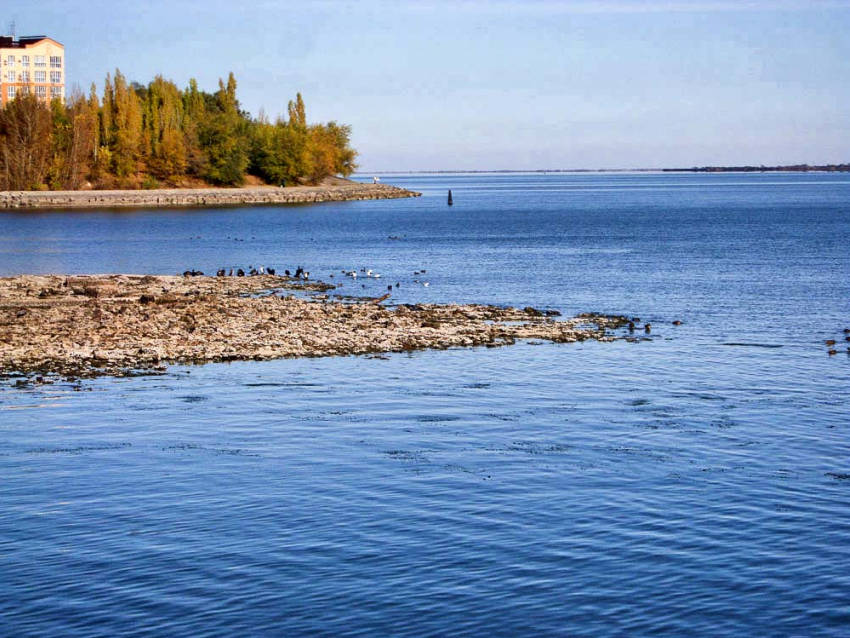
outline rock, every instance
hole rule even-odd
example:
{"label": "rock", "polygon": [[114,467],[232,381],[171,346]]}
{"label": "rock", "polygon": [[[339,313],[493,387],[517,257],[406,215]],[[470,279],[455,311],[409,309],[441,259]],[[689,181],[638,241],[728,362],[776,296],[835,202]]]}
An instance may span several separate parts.
{"label": "rock", "polygon": [[623,325],[624,317],[588,314],[564,321],[551,320],[552,312],[471,304],[465,305],[403,304],[394,309],[367,302],[372,298],[354,299],[354,303],[322,302],[281,295],[281,290],[320,291],[334,288],[320,282],[297,282],[288,278],[261,274],[254,277],[163,277],[126,275],[118,276],[84,276],[69,278],[65,288],[61,277],[50,276],[0,278],[0,324],[12,325],[0,349],[0,372],[53,373],[86,377],[105,374],[123,375],[135,369],[149,369],[172,362],[195,363],[304,356],[330,356],[409,351],[415,349],[507,345],[522,338],[567,343],[592,339],[603,341],[614,339],[606,331]]}

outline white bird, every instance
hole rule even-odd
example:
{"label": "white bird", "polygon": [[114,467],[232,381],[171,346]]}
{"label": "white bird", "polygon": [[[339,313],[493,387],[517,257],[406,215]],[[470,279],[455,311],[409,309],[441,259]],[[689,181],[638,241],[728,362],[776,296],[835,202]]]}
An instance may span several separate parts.
{"label": "white bird", "polygon": [[429,282],[424,282],[423,285],[424,287],[428,287],[429,286]]}

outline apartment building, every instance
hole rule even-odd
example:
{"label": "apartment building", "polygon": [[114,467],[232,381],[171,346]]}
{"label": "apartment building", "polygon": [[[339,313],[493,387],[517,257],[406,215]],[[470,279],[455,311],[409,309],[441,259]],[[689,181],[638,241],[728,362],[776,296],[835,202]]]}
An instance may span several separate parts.
{"label": "apartment building", "polygon": [[63,45],[45,36],[23,36],[19,38],[12,36],[0,36],[0,107],[4,107],[10,101],[20,94],[31,93],[46,101],[56,98],[65,100],[65,62]]}

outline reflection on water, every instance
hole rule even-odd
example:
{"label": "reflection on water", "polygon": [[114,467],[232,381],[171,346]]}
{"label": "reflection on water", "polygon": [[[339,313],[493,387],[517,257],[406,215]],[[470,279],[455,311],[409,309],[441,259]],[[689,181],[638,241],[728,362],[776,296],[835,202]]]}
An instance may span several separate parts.
{"label": "reflection on water", "polygon": [[[7,274],[29,270],[159,272],[262,263],[284,267],[301,265],[318,274],[367,266],[402,284],[396,293],[401,301],[480,301],[626,313],[654,323],[652,338],[638,343],[520,344],[509,348],[175,367],[163,376],[77,382],[13,389],[14,378],[0,384],[0,583],[0,624],[4,635],[577,635],[846,636],[850,565],[849,356],[828,357],[823,342],[850,326],[846,277],[850,198],[843,180],[829,176],[562,176],[407,176],[398,183],[426,192],[422,200],[258,209],[0,216],[0,261]],[[59,250],[53,262],[37,256],[38,246]],[[451,186],[456,204],[448,213],[442,195]],[[414,286],[422,267],[431,286]],[[641,183],[671,187],[647,193]]]}

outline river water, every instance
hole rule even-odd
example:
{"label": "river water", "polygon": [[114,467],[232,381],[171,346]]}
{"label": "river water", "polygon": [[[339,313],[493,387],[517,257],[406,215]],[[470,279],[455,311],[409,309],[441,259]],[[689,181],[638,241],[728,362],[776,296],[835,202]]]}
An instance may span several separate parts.
{"label": "river water", "polygon": [[[424,192],[415,200],[226,209],[21,213],[0,214],[0,274],[114,272],[166,274],[263,264],[282,269],[302,266],[318,279],[344,281],[340,293],[377,294],[391,282],[397,302],[476,302],[627,314],[653,323],[652,338],[638,343],[522,344],[506,348],[173,367],[163,376],[64,382],[19,391],[8,378],[0,387],[0,636],[658,636],[848,636],[850,613],[850,362],[842,330],[850,327],[850,176],[818,174],[503,174],[383,176],[385,181]],[[381,273],[381,280],[343,277],[339,271],[364,268]],[[828,356],[827,339],[837,339],[836,355]]]}

